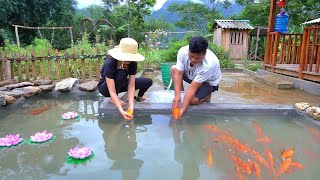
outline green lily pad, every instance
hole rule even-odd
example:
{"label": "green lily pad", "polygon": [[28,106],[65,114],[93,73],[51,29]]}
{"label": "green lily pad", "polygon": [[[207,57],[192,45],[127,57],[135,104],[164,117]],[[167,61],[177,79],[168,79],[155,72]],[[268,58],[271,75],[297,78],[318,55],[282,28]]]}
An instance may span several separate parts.
{"label": "green lily pad", "polygon": [[53,135],[51,138],[46,141],[42,142],[35,142],[30,139],[32,138],[29,138],[27,142],[29,143],[27,144],[41,144],[45,143],[50,142],[56,139],[56,136]]}
{"label": "green lily pad", "polygon": [[9,146],[0,146],[0,149],[5,148],[9,148],[18,146],[23,144],[27,142],[26,141],[24,138],[22,141],[15,145]]}
{"label": "green lily pad", "polygon": [[67,155],[66,159],[66,163],[71,164],[81,164],[86,162],[90,160],[95,156],[93,151],[91,151],[91,155],[84,159],[78,159],[74,158],[69,155]]}

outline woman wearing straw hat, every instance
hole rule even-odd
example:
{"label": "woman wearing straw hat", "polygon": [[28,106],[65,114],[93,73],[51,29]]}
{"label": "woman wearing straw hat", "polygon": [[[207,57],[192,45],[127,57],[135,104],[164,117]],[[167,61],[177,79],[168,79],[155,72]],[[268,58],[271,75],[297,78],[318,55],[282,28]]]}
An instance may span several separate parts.
{"label": "woman wearing straw hat", "polygon": [[[145,60],[144,56],[143,56],[137,52],[138,48],[138,43],[134,39],[130,38],[122,38],[119,45],[112,49],[108,53],[112,56],[104,62],[101,71],[101,78],[98,87],[99,91],[103,96],[107,97],[111,97],[110,102],[116,106],[123,117],[128,120],[133,118],[132,114],[127,112],[133,112],[134,104],[134,94],[136,89],[139,89],[138,95],[135,100],[141,101],[148,100],[143,95],[153,83],[151,79],[147,78],[136,78],[137,68],[137,62]],[[123,92],[128,92],[128,111],[124,111],[122,106],[126,105],[126,103],[118,98],[118,93]]]}

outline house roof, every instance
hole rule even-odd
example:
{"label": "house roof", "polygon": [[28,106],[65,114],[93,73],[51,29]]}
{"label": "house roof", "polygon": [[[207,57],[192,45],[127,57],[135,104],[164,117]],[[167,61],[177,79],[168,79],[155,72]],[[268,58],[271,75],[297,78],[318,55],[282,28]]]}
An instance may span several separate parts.
{"label": "house roof", "polygon": [[248,20],[215,20],[215,21],[211,29],[212,30],[214,30],[220,27],[220,28],[225,29],[239,29],[241,30],[254,29],[249,23],[251,22]]}
{"label": "house roof", "polygon": [[267,34],[267,27],[256,27],[251,31],[250,31],[249,35],[252,36],[257,36],[257,32],[259,28],[260,29],[259,34],[259,36],[266,36]]}
{"label": "house roof", "polygon": [[320,23],[320,18],[318,18],[316,19],[302,23],[302,25],[312,24],[316,24]]}

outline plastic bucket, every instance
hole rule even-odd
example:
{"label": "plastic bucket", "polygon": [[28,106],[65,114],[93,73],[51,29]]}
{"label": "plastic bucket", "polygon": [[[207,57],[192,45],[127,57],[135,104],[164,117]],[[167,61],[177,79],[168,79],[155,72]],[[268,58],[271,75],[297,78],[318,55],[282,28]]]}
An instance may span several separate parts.
{"label": "plastic bucket", "polygon": [[[171,78],[170,74],[170,70],[171,66],[176,64],[176,62],[167,62],[165,63],[160,63],[160,69],[162,77],[162,81],[165,87],[166,88],[167,88],[170,82]],[[173,90],[174,88],[173,84],[172,82],[170,89]]]}

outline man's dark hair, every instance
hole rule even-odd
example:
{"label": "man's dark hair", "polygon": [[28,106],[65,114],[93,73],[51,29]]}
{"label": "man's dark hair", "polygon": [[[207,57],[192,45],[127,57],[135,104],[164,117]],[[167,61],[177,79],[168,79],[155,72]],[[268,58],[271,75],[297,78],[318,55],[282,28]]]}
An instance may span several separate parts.
{"label": "man's dark hair", "polygon": [[208,42],[204,37],[200,36],[195,36],[197,37],[193,37],[189,42],[189,50],[191,53],[195,53],[200,54],[200,53],[205,54],[208,47]]}

